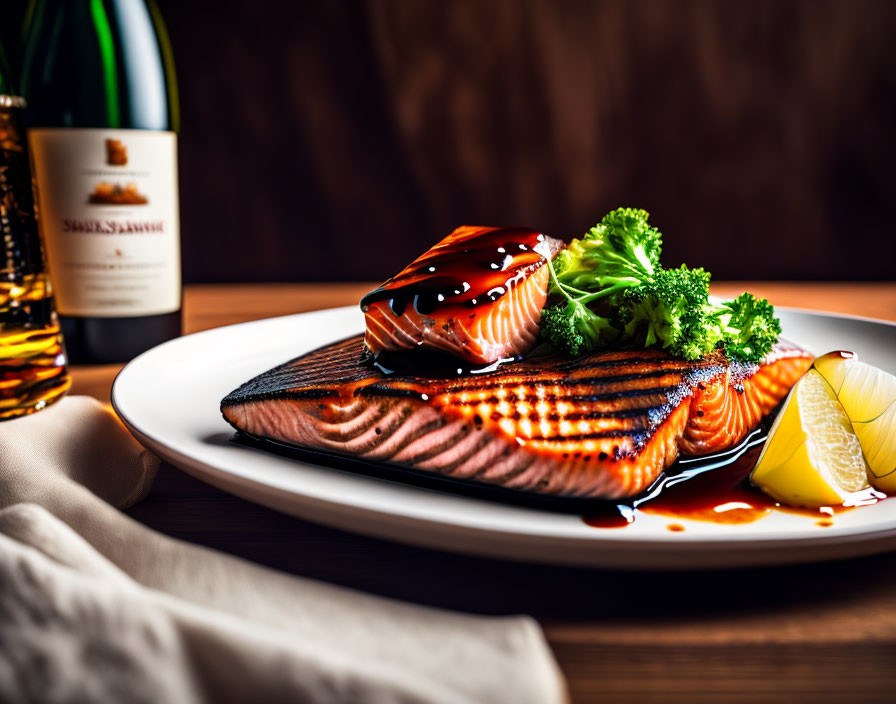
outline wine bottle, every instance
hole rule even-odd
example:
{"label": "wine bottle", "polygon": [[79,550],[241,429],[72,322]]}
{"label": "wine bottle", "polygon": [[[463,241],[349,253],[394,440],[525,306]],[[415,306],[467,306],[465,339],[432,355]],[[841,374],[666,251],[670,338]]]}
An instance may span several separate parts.
{"label": "wine bottle", "polygon": [[171,51],[160,13],[152,0],[31,0],[26,13],[21,66],[21,90],[28,103],[28,132],[39,196],[40,223],[47,250],[49,268],[70,361],[76,363],[125,362],[148,348],[180,334],[182,299],[177,174],[178,103]]}

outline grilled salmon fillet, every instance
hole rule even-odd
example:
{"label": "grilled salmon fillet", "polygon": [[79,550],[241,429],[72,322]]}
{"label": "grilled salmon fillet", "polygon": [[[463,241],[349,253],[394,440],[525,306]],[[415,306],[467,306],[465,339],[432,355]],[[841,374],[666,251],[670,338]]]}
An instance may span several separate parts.
{"label": "grilled salmon fillet", "polygon": [[465,227],[457,229],[361,301],[366,321],[365,347],[374,357],[385,351],[424,348],[448,353],[473,364],[485,365],[521,354],[533,346],[538,334],[538,324],[548,291],[549,271],[545,264],[562,246],[561,242],[526,228]]}
{"label": "grilled salmon fillet", "polygon": [[324,347],[263,373],[229,394],[222,402],[222,414],[234,427],[253,436],[519,490],[554,496],[614,499],[642,493],[680,453],[702,455],[734,446],[772,410],[811,364],[812,356],[803,350],[781,343],[758,365],[733,364],[720,351],[695,362],[674,360],[662,351],[650,349],[605,351],[574,359],[554,354],[534,355],[523,361],[508,363],[487,374],[440,378],[382,374],[362,359],[364,343],[360,335]]}

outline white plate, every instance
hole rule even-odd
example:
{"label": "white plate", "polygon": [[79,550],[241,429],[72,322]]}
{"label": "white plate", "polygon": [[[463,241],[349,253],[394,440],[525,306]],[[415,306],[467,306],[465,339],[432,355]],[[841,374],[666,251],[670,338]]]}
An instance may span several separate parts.
{"label": "white plate", "polygon": [[[234,431],[220,416],[219,400],[239,384],[279,363],[363,329],[363,318],[356,306],[239,324],[187,336],[163,344],[137,357],[119,374],[112,389],[113,406],[138,439],[170,463],[217,487],[281,511],[346,530],[429,547],[510,559],[591,566],[655,569],[742,566],[800,562],[869,554],[896,548],[896,498],[836,516],[834,527],[819,528],[814,518],[777,512],[750,525],[727,525],[674,519],[685,526],[684,532],[669,532],[669,518],[644,513],[626,529],[591,528],[576,516],[514,506],[426,489],[301,462],[227,442]],[[855,349],[862,359],[896,374],[896,326],[877,321],[779,308],[785,336],[818,354],[835,349]]]}

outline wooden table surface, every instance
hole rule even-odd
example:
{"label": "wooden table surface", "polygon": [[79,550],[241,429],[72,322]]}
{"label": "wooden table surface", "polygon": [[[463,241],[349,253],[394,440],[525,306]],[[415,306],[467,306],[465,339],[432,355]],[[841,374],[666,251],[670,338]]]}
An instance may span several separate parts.
{"label": "wooden table surface", "polygon": [[[165,464],[148,499],[129,511],[134,518],[168,535],[225,551],[281,570],[414,602],[489,614],[529,613],[540,621],[566,675],[574,702],[863,702],[896,701],[896,553],[832,563],[764,569],[666,573],[624,572],[543,566],[448,554],[355,535],[289,517],[218,491]],[[367,284],[281,284],[273,285],[208,285],[188,287],[185,293],[185,329],[190,332],[248,320],[355,303],[371,286]],[[837,284],[748,282],[715,285],[714,294],[731,295],[747,289],[770,299],[775,304],[896,320],[896,283]],[[74,367],[73,393],[85,393],[107,401],[116,366]]]}

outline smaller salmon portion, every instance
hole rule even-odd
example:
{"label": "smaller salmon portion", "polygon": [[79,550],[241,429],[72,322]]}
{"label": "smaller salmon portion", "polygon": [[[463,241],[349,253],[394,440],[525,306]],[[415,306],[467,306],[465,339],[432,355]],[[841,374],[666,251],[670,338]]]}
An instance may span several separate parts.
{"label": "smaller salmon portion", "polygon": [[636,496],[647,488],[680,454],[703,455],[726,449],[738,443],[784,398],[795,381],[810,367],[813,357],[806,351],[781,343],[758,365],[730,362],[720,350],[696,361],[679,361],[656,349],[602,351],[574,359],[553,353],[501,365],[493,372],[441,378],[383,374],[363,361],[361,335],[313,351],[254,378],[222,399],[222,414],[235,428],[256,437],[392,464],[449,477],[543,495],[609,499]]}
{"label": "smaller salmon portion", "polygon": [[376,357],[383,352],[422,348],[444,352],[476,365],[486,365],[518,356],[530,349],[536,341],[541,312],[546,300],[549,281],[549,268],[544,265],[563,247],[561,242],[526,228],[464,227],[457,229],[361,301],[366,321],[365,349]]}

